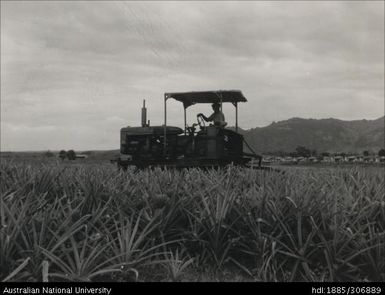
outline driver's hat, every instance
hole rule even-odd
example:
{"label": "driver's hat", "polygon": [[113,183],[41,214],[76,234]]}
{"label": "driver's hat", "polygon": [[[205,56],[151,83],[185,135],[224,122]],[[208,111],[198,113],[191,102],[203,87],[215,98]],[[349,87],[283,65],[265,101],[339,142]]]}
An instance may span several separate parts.
{"label": "driver's hat", "polygon": [[212,105],[212,107],[220,107],[220,103],[216,102],[215,101]]}

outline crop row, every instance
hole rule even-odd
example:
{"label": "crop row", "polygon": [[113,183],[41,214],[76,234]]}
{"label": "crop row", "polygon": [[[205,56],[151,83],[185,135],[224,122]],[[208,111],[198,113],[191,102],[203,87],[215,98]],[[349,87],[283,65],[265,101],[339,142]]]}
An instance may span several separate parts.
{"label": "crop row", "polygon": [[179,280],[189,278],[191,272],[198,272],[207,267],[214,271],[236,269],[248,280],[265,281],[385,281],[385,203],[384,175],[382,168],[323,169],[301,168],[286,168],[284,173],[261,171],[232,167],[220,170],[203,171],[196,169],[177,171],[155,169],[151,170],[122,172],[109,165],[63,166],[59,164],[31,165],[2,161],[0,168],[1,217],[0,246],[0,281],[108,281]]}

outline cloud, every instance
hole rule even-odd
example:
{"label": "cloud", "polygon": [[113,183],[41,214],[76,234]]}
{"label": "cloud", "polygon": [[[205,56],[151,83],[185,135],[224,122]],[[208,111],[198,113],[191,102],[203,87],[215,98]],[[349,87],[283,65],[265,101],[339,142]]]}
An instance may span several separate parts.
{"label": "cloud", "polygon": [[[163,124],[163,93],[169,91],[209,90],[214,89],[241,89],[250,102],[240,106],[240,127],[247,128],[266,125],[271,122],[296,117],[355,119],[365,118],[371,119],[383,116],[384,102],[384,2],[331,2],[275,1],[151,2],[98,2],[10,2],[1,2],[1,150],[10,150],[75,148],[89,149],[118,148],[119,127],[139,125],[142,98],[147,100],[149,118],[153,124]],[[183,113],[179,105],[170,103],[169,124],[182,125]],[[193,111],[209,112],[210,108],[196,106],[189,113],[189,119],[194,120]],[[232,108],[227,108],[226,116],[232,118]]]}

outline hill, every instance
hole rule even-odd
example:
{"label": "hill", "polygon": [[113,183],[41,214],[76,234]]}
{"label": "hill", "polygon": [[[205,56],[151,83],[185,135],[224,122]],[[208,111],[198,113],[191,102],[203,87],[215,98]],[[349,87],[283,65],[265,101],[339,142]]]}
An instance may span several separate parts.
{"label": "hill", "polygon": [[384,148],[384,116],[375,120],[365,120],[345,121],[331,118],[327,119],[310,119],[294,118],[287,120],[278,122],[274,122],[266,127],[256,128],[240,131],[252,147],[259,153],[278,152],[278,151],[289,152],[294,151],[297,146],[304,146],[310,149],[322,152],[344,152],[361,153],[366,150],[377,153],[379,149]]}

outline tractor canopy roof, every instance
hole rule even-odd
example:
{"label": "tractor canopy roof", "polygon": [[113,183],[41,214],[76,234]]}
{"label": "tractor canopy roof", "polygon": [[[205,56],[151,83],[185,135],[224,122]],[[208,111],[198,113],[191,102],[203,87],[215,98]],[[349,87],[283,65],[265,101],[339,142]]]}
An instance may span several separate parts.
{"label": "tractor canopy roof", "polygon": [[183,92],[165,93],[165,99],[172,98],[183,103],[185,108],[186,108],[197,103],[219,103],[230,102],[234,104],[234,105],[239,102],[245,102],[247,101],[240,90],[218,90],[216,91],[203,91]]}

